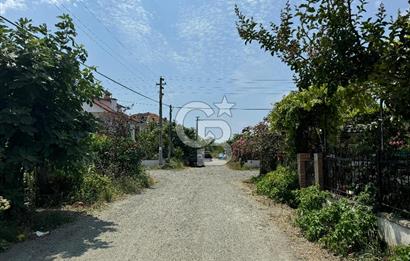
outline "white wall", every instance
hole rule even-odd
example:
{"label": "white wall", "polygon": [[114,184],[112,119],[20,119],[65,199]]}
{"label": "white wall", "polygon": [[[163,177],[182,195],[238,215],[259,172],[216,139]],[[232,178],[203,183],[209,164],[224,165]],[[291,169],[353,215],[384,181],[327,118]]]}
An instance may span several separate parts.
{"label": "white wall", "polygon": [[260,168],[260,160],[248,160],[244,165],[251,168]]}
{"label": "white wall", "polygon": [[[403,220],[390,220],[382,213],[378,218],[377,222],[378,224],[379,232],[389,246],[406,245],[410,245],[410,222]],[[403,222],[407,223],[407,225],[403,224],[399,224]]]}
{"label": "white wall", "polygon": [[98,113],[105,112],[105,110],[104,110],[100,107],[96,105],[91,106],[88,104],[83,104],[83,106],[82,106],[84,111],[92,113]]}
{"label": "white wall", "polygon": [[112,98],[111,102],[107,100],[99,100],[98,102],[104,105],[105,110],[99,106],[95,104],[94,103],[91,107],[89,104],[83,104],[83,109],[88,112],[93,113],[97,113],[106,112],[108,108],[115,112],[119,111],[118,110],[117,105],[118,105],[116,100]]}

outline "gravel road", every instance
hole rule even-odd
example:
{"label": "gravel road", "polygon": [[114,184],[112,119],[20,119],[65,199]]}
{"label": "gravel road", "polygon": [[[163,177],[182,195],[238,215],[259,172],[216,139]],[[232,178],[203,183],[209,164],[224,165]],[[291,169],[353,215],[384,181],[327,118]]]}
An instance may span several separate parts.
{"label": "gravel road", "polygon": [[0,260],[52,260],[56,259],[91,260],[140,260],[145,261],[154,260],[158,261],[165,260],[244,260],[248,261],[265,260],[299,260],[298,256],[290,246],[291,240],[281,229],[271,221],[269,214],[271,210],[248,195],[242,181],[257,173],[250,171],[233,171],[223,166],[208,166],[203,168],[174,171],[155,170],[150,173],[158,182],[150,189],[140,195],[135,195],[121,201],[111,204],[108,208],[93,216],[84,216],[74,223],[53,231],[49,236],[15,245],[12,249],[0,256]]}

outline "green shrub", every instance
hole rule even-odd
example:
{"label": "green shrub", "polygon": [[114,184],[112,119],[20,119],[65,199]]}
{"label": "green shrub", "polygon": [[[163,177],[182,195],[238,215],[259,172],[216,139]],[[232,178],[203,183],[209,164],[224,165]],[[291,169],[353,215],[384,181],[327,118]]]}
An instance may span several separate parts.
{"label": "green shrub", "polygon": [[311,187],[301,189],[301,190],[296,192],[296,196],[299,203],[299,210],[304,211],[320,210],[324,205],[327,201],[331,195],[327,192],[323,191],[321,191],[319,187],[315,186],[311,186]]}
{"label": "green shrub", "polygon": [[30,228],[31,226],[31,230],[36,231],[49,231],[57,228],[63,225],[74,221],[75,217],[70,213],[66,211],[54,210],[45,210],[41,211],[38,211],[34,212],[32,218]]}
{"label": "green shrub", "polygon": [[377,230],[376,216],[367,207],[361,206],[349,206],[345,200],[341,200],[334,204],[343,204],[343,210],[339,218],[333,221],[335,224],[334,229],[331,229],[328,234],[321,239],[325,246],[338,254],[344,255],[345,256],[350,253],[364,251],[362,250],[373,248],[373,246],[379,243],[379,240]]}
{"label": "green shrub", "polygon": [[300,190],[297,194],[299,201],[299,207],[296,222],[308,240],[321,242],[324,246],[336,253],[345,256],[351,253],[358,252],[368,249],[374,250],[380,248],[380,240],[377,232],[376,217],[369,207],[361,205],[355,205],[349,202],[345,199],[331,201],[329,193],[321,191],[318,187],[314,186]]}
{"label": "green shrub", "polygon": [[406,261],[410,260],[410,245],[406,246],[398,246],[392,249],[392,254],[389,258],[388,260],[391,261]]}
{"label": "green shrub", "polygon": [[177,158],[172,158],[168,164],[167,162],[163,168],[164,169],[182,169],[184,168],[184,164],[183,161]]}
{"label": "green shrub", "polygon": [[295,195],[293,191],[298,188],[298,178],[296,172],[293,171],[283,166],[279,166],[275,171],[269,173],[264,176],[258,181],[256,185],[258,193],[265,195],[278,202],[284,203],[288,203],[293,205],[295,201]]}
{"label": "green shrub", "polygon": [[30,217],[26,220],[18,219],[0,220],[0,252],[4,251],[10,246],[14,243],[23,241],[27,239],[29,234],[30,234],[34,231],[49,231],[58,227],[64,224],[69,223],[75,220],[74,216],[70,213],[65,211],[47,210],[41,211],[34,211]]}
{"label": "green shrub", "polygon": [[144,175],[141,175],[141,177],[124,177],[118,178],[114,180],[114,183],[115,189],[118,193],[125,194],[132,194],[139,193],[143,190],[142,189],[150,186],[149,181],[147,176],[143,180],[142,176]]}
{"label": "green shrub", "polygon": [[175,149],[173,153],[174,153],[174,157],[176,160],[183,161],[184,155],[184,151],[179,147],[175,148]]}
{"label": "green shrub", "polygon": [[101,175],[95,172],[97,171],[90,169],[82,178],[76,198],[79,201],[81,201],[87,204],[92,204],[105,201],[108,202],[112,201],[113,196],[115,192],[115,188],[112,179],[106,176]]}
{"label": "green shrub", "polygon": [[27,237],[25,231],[19,226],[18,226],[16,222],[12,222],[4,221],[0,220],[0,252],[4,251],[5,250],[13,243],[14,243],[25,240]]}
{"label": "green shrub", "polygon": [[33,192],[32,192],[35,198],[35,203],[37,207],[48,208],[58,207],[67,203],[71,203],[75,196],[82,181],[84,173],[87,173],[89,165],[84,163],[80,166],[74,169],[69,168],[61,169],[51,169],[47,171],[48,173],[46,180],[42,182],[42,185],[37,185],[37,182],[33,187],[32,185]]}
{"label": "green shrub", "polygon": [[300,209],[298,211],[298,216],[296,222],[302,230],[306,238],[311,241],[316,241],[318,240],[327,234],[334,228],[335,224],[335,220],[339,220],[341,214],[345,208],[345,204],[330,204],[321,209],[304,210]]}
{"label": "green shrub", "polygon": [[256,176],[252,176],[249,180],[250,183],[256,184],[264,177],[260,175]]}
{"label": "green shrub", "polygon": [[358,194],[354,199],[357,202],[363,205],[374,207],[376,204],[376,189],[374,185],[370,184],[369,184],[365,186],[363,191]]}
{"label": "green shrub", "polygon": [[231,160],[231,161],[228,162],[227,165],[230,169],[235,170],[239,170],[241,171],[245,170],[249,170],[253,169],[245,165],[240,162]]}
{"label": "green shrub", "polygon": [[139,176],[143,171],[141,164],[142,153],[141,150],[137,144],[128,138],[120,137],[114,137],[97,134],[92,136],[91,146],[93,153],[94,162],[97,172],[109,177],[116,178],[126,176]]}
{"label": "green shrub", "polygon": [[[23,18],[19,19],[17,27],[7,27],[4,20],[0,19],[0,50],[1,56],[0,68],[1,74],[0,91],[0,189],[2,196],[6,196],[11,201],[13,206],[11,211],[15,213],[15,218],[21,218],[20,212],[26,212],[33,202],[27,201],[25,177],[27,173],[36,173],[37,181],[43,181],[47,189],[47,182],[48,172],[42,170],[49,166],[58,168],[77,167],[78,162],[89,159],[86,141],[89,135],[96,130],[97,125],[94,117],[83,109],[83,103],[91,104],[93,99],[102,95],[102,88],[93,75],[92,70],[81,65],[87,61],[87,52],[84,47],[76,42],[76,31],[72,19],[67,15],[62,15],[52,30],[45,29],[45,25],[35,26],[29,19]],[[41,190],[44,184],[38,183],[36,189]],[[13,55],[3,55],[7,53]]]}

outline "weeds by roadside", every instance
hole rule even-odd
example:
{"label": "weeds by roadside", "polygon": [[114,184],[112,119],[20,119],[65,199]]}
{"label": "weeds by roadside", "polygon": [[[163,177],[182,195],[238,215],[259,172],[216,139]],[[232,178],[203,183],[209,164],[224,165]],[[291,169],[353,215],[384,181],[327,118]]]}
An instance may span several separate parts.
{"label": "weeds by roadside", "polygon": [[295,224],[309,241],[317,242],[323,247],[340,256],[363,260],[410,260],[410,247],[402,247],[394,248],[389,251],[377,232],[376,217],[371,207],[363,204],[365,202],[371,202],[371,200],[364,201],[361,199],[371,199],[372,195],[367,191],[358,196],[359,203],[351,202],[345,199],[336,199],[332,197],[330,193],[323,191],[314,186],[299,190],[293,186],[298,183],[293,172],[284,167],[279,167],[276,171],[269,173],[262,177],[255,177],[248,181],[255,184],[257,193],[268,197],[278,203],[285,203],[292,207],[296,208],[296,213]]}
{"label": "weeds by roadside", "polygon": [[176,158],[172,158],[171,160],[164,165],[161,169],[176,170],[183,170],[185,167],[184,162],[181,160]]}
{"label": "weeds by roadside", "polygon": [[36,210],[31,216],[28,220],[7,220],[0,221],[0,252],[4,251],[8,248],[14,243],[21,242],[27,240],[27,239],[36,237],[35,232],[47,232],[51,230],[55,229],[61,226],[75,221],[77,213],[76,212],[60,210]]}
{"label": "weeds by roadside", "polygon": [[410,245],[408,246],[399,246],[395,247],[390,250],[390,254],[389,261],[406,261],[410,260]]}
{"label": "weeds by roadside", "polygon": [[[26,240],[35,231],[49,231],[59,226],[72,221],[72,216],[66,214],[70,212],[60,210],[68,207],[73,209],[73,213],[90,209],[98,208],[104,204],[120,198],[125,195],[139,193],[145,188],[149,187],[153,182],[140,165],[139,148],[128,139],[95,134],[90,141],[90,160],[85,162],[75,170],[58,170],[49,174],[50,179],[47,184],[47,194],[39,193],[34,184],[26,184],[26,195],[25,200],[30,207],[16,207],[12,201],[0,197],[0,252],[14,243]],[[42,211],[35,210],[37,208],[47,209]]]}
{"label": "weeds by roadside", "polygon": [[145,174],[138,177],[124,177],[116,179],[112,179],[108,177],[100,175],[94,171],[90,171],[89,173],[85,174],[80,186],[73,199],[72,204],[66,206],[60,209],[42,209],[36,210],[32,213],[27,213],[27,219],[22,218],[18,219],[13,219],[4,217],[0,217],[0,252],[7,250],[12,244],[24,241],[30,238],[35,238],[34,232],[39,231],[44,232],[48,232],[68,223],[74,222],[79,213],[86,211],[98,209],[106,203],[111,202],[128,194],[135,194],[140,193],[143,189],[153,185],[154,182],[152,178]]}
{"label": "weeds by roadside", "polygon": [[226,165],[232,170],[237,170],[242,171],[253,170],[257,168],[251,168],[251,167],[244,165],[246,164],[242,164],[239,162],[233,161],[229,161]]}
{"label": "weeds by roadside", "polygon": [[296,172],[292,171],[285,167],[279,166],[276,171],[271,172],[262,177],[256,184],[257,188],[257,193],[265,195],[274,200],[281,203],[286,203],[292,206],[296,206],[296,197],[293,191],[298,188],[298,178]]}

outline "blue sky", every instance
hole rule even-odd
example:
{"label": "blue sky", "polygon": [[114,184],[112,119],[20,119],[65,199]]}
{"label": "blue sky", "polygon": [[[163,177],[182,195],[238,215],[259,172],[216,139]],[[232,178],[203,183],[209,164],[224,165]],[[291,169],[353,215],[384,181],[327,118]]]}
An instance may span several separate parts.
{"label": "blue sky", "polygon": [[[73,17],[78,30],[78,40],[85,45],[89,53],[88,64],[97,66],[100,71],[153,98],[158,98],[158,90],[155,84],[161,75],[165,77],[166,82],[164,102],[178,106],[194,101],[201,101],[211,104],[221,102],[224,95],[237,107],[254,108],[271,108],[273,104],[295,87],[292,82],[292,72],[276,58],[272,57],[258,48],[257,44],[245,45],[238,35],[235,26],[234,4],[238,4],[242,11],[262,22],[279,21],[279,12],[287,0],[93,0],[0,0],[0,13],[13,20],[23,17],[31,18],[36,23],[55,24],[57,15],[63,12],[68,13]],[[157,113],[158,105],[106,81],[102,81],[105,88],[111,91],[122,104],[129,106],[134,104],[130,113],[151,111]],[[263,119],[269,112],[261,111],[232,111],[232,118],[224,116],[231,126],[234,132],[238,132],[244,127],[255,124]],[[407,0],[393,0],[377,1],[369,0],[368,13],[374,13],[379,3],[384,2],[390,15],[395,15],[400,7],[402,10],[408,6]],[[193,127],[195,115],[205,116],[200,112],[192,112],[184,124]],[[167,107],[163,112],[168,115]]]}

